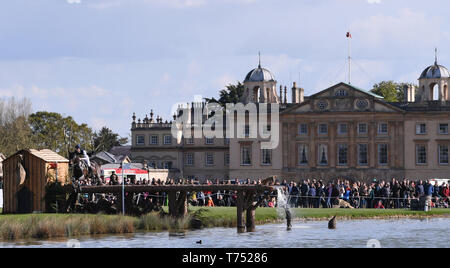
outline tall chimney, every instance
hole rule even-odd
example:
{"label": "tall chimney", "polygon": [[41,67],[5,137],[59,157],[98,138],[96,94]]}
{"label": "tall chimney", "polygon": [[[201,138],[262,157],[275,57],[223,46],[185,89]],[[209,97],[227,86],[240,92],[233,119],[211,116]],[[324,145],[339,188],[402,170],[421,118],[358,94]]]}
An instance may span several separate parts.
{"label": "tall chimney", "polygon": [[403,87],[404,91],[404,102],[415,102],[415,86],[413,85],[406,85]]}
{"label": "tall chimney", "polygon": [[294,104],[299,103],[299,96],[297,88],[297,86],[296,82],[293,82],[292,95],[292,103]]}
{"label": "tall chimney", "polygon": [[292,103],[296,104],[303,103],[304,101],[304,89],[302,88],[297,87],[297,83],[295,82],[293,82],[292,95]]}
{"label": "tall chimney", "polygon": [[304,90],[303,88],[299,88],[298,90],[299,94],[298,92],[299,96],[299,103],[303,103],[304,101]]}

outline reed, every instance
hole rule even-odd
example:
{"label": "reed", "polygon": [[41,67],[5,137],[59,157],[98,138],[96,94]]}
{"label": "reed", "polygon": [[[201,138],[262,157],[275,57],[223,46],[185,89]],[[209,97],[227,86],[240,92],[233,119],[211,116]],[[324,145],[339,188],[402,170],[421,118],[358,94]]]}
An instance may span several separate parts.
{"label": "reed", "polygon": [[[189,207],[189,216],[182,218],[175,218],[154,213],[147,214],[138,218],[134,217],[115,215],[100,215],[56,214],[0,215],[0,240],[44,239],[65,237],[69,238],[89,235],[112,234],[125,234],[139,232],[168,231],[182,231],[191,228],[191,221],[195,219],[203,227],[236,227],[237,223],[236,207],[221,207],[209,208]],[[450,209],[434,209],[430,212],[425,212],[405,210],[346,209],[303,209],[295,208],[293,212],[293,217],[298,219],[313,220],[323,220],[331,218],[335,215],[340,219],[371,219],[404,218],[450,217]],[[273,223],[283,221],[278,215],[276,209],[270,208],[257,208],[255,220],[257,224]]]}
{"label": "reed", "polygon": [[156,213],[149,213],[151,214],[144,215],[139,218],[137,226],[139,230],[146,231],[177,231],[189,229],[190,221],[192,216],[188,216],[184,218],[175,218],[168,216],[161,216]]}
{"label": "reed", "polygon": [[5,240],[13,240],[34,238],[35,239],[43,239],[63,237],[74,237],[86,235],[105,234],[119,234],[134,233],[136,229],[136,218],[123,216],[89,215],[56,215],[45,214],[41,215],[8,215],[0,216],[0,239]]}

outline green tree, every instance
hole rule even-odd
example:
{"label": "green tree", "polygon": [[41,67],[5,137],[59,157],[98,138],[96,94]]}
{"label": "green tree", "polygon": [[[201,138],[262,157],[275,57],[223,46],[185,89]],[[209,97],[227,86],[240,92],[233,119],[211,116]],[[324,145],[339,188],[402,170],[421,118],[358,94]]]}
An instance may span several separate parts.
{"label": "green tree", "polygon": [[411,85],[407,83],[397,83],[393,81],[383,81],[379,83],[374,85],[372,90],[371,91],[371,92],[384,97],[385,101],[390,102],[403,102],[404,98],[404,86],[407,85]]}
{"label": "green tree", "polygon": [[69,152],[74,150],[75,144],[80,144],[86,151],[93,151],[93,130],[84,124],[79,125],[72,117],[63,117],[61,114],[52,112],[41,111],[30,115],[29,120],[34,139],[34,143],[37,149],[50,149],[66,157],[68,157]]}
{"label": "green tree", "polygon": [[128,138],[124,138],[119,136],[119,134],[115,133],[107,127],[103,127],[99,132],[95,132],[94,135],[93,140],[94,152],[106,151],[110,151],[114,146],[120,146],[125,144],[128,142]]}
{"label": "green tree", "polygon": [[214,98],[205,98],[206,102],[211,103],[218,103],[223,106],[224,106],[228,103],[232,103],[236,104],[236,103],[240,102],[242,95],[243,97],[244,89],[245,89],[243,84],[239,82],[238,83],[237,85],[233,85],[231,84],[226,87],[226,89],[221,90],[219,94],[219,101]]}

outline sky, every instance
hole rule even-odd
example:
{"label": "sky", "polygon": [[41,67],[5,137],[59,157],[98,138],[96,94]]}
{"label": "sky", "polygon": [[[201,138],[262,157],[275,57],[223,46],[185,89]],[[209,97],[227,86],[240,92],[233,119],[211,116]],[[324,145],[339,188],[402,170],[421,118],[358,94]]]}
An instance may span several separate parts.
{"label": "sky", "polygon": [[27,97],[31,99],[34,111],[50,111],[73,117],[78,123],[87,123],[96,131],[105,125],[125,138],[129,136],[133,112],[141,119],[153,109],[155,114],[170,122],[173,104],[194,101],[194,96],[217,97],[219,90],[243,80],[248,72],[257,67],[259,50],[263,67],[271,71],[280,85],[291,87],[294,80],[310,95],[348,79],[348,41],[346,31],[351,31],[352,85],[369,90],[374,84],[384,80],[415,83],[423,70],[433,63],[437,47],[439,64],[450,67],[450,21],[448,0],[183,0],[15,0],[0,2],[0,97]]}

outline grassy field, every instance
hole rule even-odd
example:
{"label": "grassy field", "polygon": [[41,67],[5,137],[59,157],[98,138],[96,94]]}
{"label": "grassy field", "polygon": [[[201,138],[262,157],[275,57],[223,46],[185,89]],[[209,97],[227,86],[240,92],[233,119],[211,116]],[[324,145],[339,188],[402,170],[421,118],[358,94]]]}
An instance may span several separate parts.
{"label": "grassy field", "polygon": [[[450,217],[450,209],[433,209],[429,212],[419,211],[413,211],[405,209],[391,210],[361,209],[311,209],[293,208],[293,218],[309,220],[319,220],[328,219],[336,215],[339,219],[366,219],[389,218],[414,217],[418,218],[425,217]],[[225,223],[233,221],[235,224],[236,220],[236,212],[235,208],[230,208],[217,207],[213,208],[202,208],[201,219],[204,219],[207,226],[228,226],[228,224],[220,224],[221,221]],[[284,220],[279,218],[276,210],[272,208],[258,208],[256,211],[256,222],[260,224],[277,221],[278,220]],[[191,213],[195,213],[200,208],[191,208]]]}
{"label": "grassy field", "polygon": [[[158,214],[150,214],[140,217],[97,215],[59,214],[36,214],[14,215],[0,215],[0,240],[37,239],[42,239],[62,237],[72,237],[101,234],[121,234],[139,232],[189,229],[192,217],[201,220],[203,227],[236,227],[236,208],[221,207],[209,208],[189,207],[189,216],[184,219],[175,219],[168,217],[161,218]],[[365,219],[398,218],[450,217],[450,209],[434,209],[430,212],[424,212],[405,210],[343,209],[298,209],[294,209],[294,218],[309,220],[325,220],[337,215],[339,219]],[[256,213],[256,224],[280,222],[284,221],[278,215],[276,209],[270,208],[257,208]]]}

